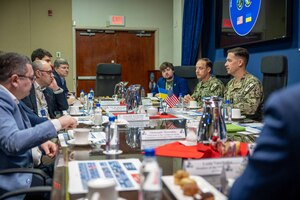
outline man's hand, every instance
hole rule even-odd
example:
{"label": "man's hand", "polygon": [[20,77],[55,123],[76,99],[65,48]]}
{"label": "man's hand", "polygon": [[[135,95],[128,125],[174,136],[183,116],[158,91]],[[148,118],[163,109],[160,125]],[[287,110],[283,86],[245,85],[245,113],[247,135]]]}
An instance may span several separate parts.
{"label": "man's hand", "polygon": [[70,116],[66,115],[67,116],[63,116],[57,119],[60,121],[62,128],[63,129],[69,129],[76,128],[77,124],[77,120],[74,118]]}
{"label": "man's hand", "polygon": [[59,88],[59,86],[58,86],[56,81],[54,77],[51,83],[48,87],[54,91],[57,91]]}
{"label": "man's hand", "polygon": [[48,141],[40,145],[40,146],[44,151],[47,156],[51,158],[55,157],[55,156],[58,152],[58,148],[57,144],[54,143],[50,141]]}
{"label": "man's hand", "polygon": [[187,95],[185,95],[184,98],[184,103],[188,104],[190,101],[194,101],[194,97],[193,99],[189,94]]}

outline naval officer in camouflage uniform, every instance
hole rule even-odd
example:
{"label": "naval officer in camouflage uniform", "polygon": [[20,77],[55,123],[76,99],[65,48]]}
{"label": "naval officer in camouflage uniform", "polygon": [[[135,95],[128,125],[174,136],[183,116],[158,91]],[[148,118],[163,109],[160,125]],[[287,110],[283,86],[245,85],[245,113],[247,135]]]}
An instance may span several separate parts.
{"label": "naval officer in camouflage uniform", "polygon": [[229,75],[230,73],[234,78],[229,81],[225,89],[224,95],[224,99],[229,99],[231,103],[233,108],[240,108],[242,115],[252,116],[258,112],[260,112],[260,107],[262,103],[263,99],[263,90],[262,85],[257,78],[246,71],[246,66],[249,59],[249,55],[248,50],[240,47],[235,48],[227,50],[227,57],[226,61],[225,66]]}
{"label": "naval officer in camouflage uniform", "polygon": [[211,76],[212,66],[213,65],[211,61],[207,58],[202,58],[197,61],[196,66],[196,74],[198,79],[200,79],[200,80],[196,87],[194,92],[191,96],[187,95],[184,97],[185,103],[189,103],[192,100],[196,100],[200,108],[201,106],[202,108],[202,98],[204,97],[217,96],[223,97],[224,86],[222,82],[218,79],[214,77]]}

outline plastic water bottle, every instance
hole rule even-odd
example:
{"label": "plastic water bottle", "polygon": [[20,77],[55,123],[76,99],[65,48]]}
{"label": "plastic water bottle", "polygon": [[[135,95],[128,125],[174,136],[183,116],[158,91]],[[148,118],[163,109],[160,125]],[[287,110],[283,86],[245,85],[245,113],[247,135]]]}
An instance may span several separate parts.
{"label": "plastic water bottle", "polygon": [[119,135],[118,131],[117,126],[115,123],[115,116],[109,116],[109,122],[107,126],[106,133],[106,153],[110,154],[114,154],[118,153],[119,149]]}
{"label": "plastic water bottle", "polygon": [[161,192],[162,188],[161,179],[161,169],[158,164],[156,158],[155,153],[155,149],[151,148],[146,148],[144,151],[144,158],[140,171],[140,183],[141,185],[139,193],[139,200],[160,200],[161,198]]}
{"label": "plastic water bottle", "polygon": [[84,110],[88,110],[88,95],[86,94],[84,94]]}
{"label": "plastic water bottle", "polygon": [[88,110],[89,114],[93,114],[94,112],[93,113],[94,109],[93,111],[94,107],[94,103],[92,97],[93,96],[89,96],[88,101]]}
{"label": "plastic water bottle", "polygon": [[83,101],[84,101],[84,94],[85,96],[84,90],[81,90],[80,95],[80,100]]}
{"label": "plastic water bottle", "polygon": [[89,93],[92,98],[93,100],[94,98],[94,92],[93,88],[90,88],[90,92]]}
{"label": "plastic water bottle", "polygon": [[231,105],[230,100],[226,100],[224,105],[223,106],[223,111],[224,119],[228,119],[226,120],[230,121],[232,120],[232,109]]}
{"label": "plastic water bottle", "polygon": [[94,113],[94,123],[97,127],[98,126],[102,125],[102,111],[100,103],[97,103],[96,106]]}
{"label": "plastic water bottle", "polygon": [[183,111],[184,105],[184,99],[182,93],[179,93],[179,95],[178,100],[179,98],[178,109],[179,107],[181,111]]}
{"label": "plastic water bottle", "polygon": [[141,89],[141,99],[144,99],[145,97],[145,91],[143,86]]}

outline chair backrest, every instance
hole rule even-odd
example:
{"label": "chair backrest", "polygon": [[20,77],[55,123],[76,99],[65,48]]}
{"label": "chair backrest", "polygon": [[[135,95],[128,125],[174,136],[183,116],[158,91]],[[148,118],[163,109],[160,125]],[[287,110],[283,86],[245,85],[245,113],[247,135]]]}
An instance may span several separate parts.
{"label": "chair backrest", "polygon": [[226,86],[228,82],[232,79],[232,76],[231,75],[227,73],[227,71],[225,67],[225,62],[227,61],[215,61],[213,65],[213,75],[221,81],[223,82],[224,86]]}
{"label": "chair backrest", "polygon": [[196,85],[197,85],[199,81],[198,81],[195,70],[196,70],[195,66],[175,66],[174,69],[174,73],[178,76],[186,79],[187,80],[189,89],[191,94],[194,92],[194,89]]}
{"label": "chair backrest", "polygon": [[274,56],[266,56],[262,58],[261,63],[261,71],[263,75],[263,79],[262,83],[264,92],[264,101],[266,101],[271,93],[286,86],[287,85],[288,73],[288,64],[287,57],[282,55],[278,55]]}
{"label": "chair backrest", "polygon": [[121,81],[121,66],[120,64],[110,63],[100,63],[102,64],[98,64],[96,70],[96,88],[95,95],[98,96],[111,96],[115,93],[114,92],[115,85]]}

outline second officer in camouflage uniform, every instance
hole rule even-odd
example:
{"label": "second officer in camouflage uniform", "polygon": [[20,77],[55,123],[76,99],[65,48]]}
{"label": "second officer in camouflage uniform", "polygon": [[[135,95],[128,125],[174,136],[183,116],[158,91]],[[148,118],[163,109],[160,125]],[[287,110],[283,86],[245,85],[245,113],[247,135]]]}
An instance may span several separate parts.
{"label": "second officer in camouflage uniform", "polygon": [[199,107],[202,107],[202,98],[205,97],[218,96],[222,97],[223,96],[224,86],[222,82],[218,79],[214,77],[211,76],[212,62],[207,58],[202,58],[197,61],[196,66],[196,72],[197,78],[201,80],[199,82],[195,88],[194,93],[190,96],[191,95],[187,95],[183,98],[185,99],[185,103],[189,103],[189,101],[194,100],[198,101],[197,102]]}
{"label": "second officer in camouflage uniform", "polygon": [[235,77],[228,82],[224,94],[224,99],[230,100],[233,108],[239,108],[242,114],[250,116],[256,114],[261,111],[259,109],[262,103],[263,99],[263,90],[262,86],[260,82],[257,78],[250,74],[246,70],[246,66],[248,62],[249,56],[248,51],[243,48],[238,47],[227,51],[227,60],[225,64],[228,73]]}

